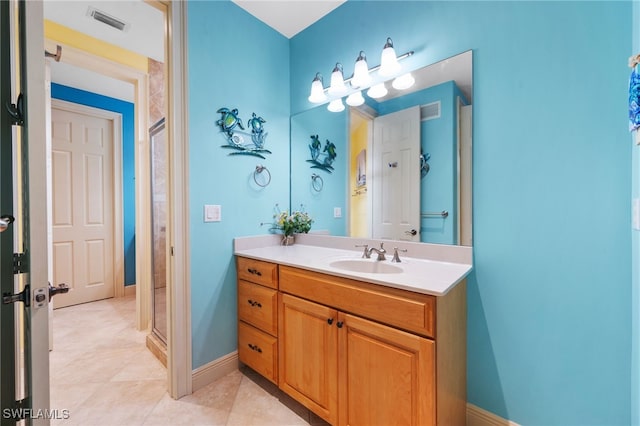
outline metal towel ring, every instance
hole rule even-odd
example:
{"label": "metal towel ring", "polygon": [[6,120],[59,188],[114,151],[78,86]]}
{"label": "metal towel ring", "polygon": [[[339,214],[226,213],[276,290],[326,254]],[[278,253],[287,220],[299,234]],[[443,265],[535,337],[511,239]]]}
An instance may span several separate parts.
{"label": "metal towel ring", "polygon": [[312,181],[312,187],[316,192],[320,192],[323,188],[324,183],[322,177],[317,174],[313,173],[311,177]]}
{"label": "metal towel ring", "polygon": [[[265,166],[261,165],[257,165],[253,174],[253,177],[256,184],[261,187],[265,187],[268,186],[271,180],[271,174],[267,168]],[[265,183],[260,183],[258,180],[257,176],[263,173],[265,171],[267,175]]]}

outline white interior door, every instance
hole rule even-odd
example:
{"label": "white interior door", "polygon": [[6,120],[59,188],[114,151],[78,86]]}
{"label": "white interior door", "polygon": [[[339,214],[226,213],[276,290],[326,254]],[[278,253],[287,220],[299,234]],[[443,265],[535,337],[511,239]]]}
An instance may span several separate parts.
{"label": "white interior door", "polygon": [[64,282],[70,289],[68,293],[58,295],[53,301],[56,308],[114,297],[114,183],[113,168],[114,120],[82,113],[53,108],[52,110],[52,188],[53,268],[54,286]]}
{"label": "white interior door", "polygon": [[373,204],[372,214],[373,224],[373,238],[415,241],[420,241],[420,171],[419,166],[420,144],[420,108],[416,106],[397,112],[374,118],[373,159],[373,176],[371,180]]}

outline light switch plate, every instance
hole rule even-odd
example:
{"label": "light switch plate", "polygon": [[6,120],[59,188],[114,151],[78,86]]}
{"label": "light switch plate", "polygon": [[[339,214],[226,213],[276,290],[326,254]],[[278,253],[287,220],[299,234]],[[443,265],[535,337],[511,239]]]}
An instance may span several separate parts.
{"label": "light switch plate", "polygon": [[634,198],[632,202],[632,228],[635,230],[640,230],[640,198]]}
{"label": "light switch plate", "polygon": [[342,217],[341,208],[339,207],[334,207],[334,218],[340,218]]}
{"label": "light switch plate", "polygon": [[204,222],[220,222],[221,220],[221,205],[205,205],[204,208]]}

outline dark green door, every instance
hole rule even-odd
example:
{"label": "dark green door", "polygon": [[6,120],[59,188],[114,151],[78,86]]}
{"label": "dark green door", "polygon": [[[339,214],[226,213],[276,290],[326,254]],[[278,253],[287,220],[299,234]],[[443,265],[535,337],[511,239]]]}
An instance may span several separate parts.
{"label": "dark green door", "polygon": [[[12,96],[13,68],[11,58],[11,49],[12,45],[7,37],[11,32],[10,26],[11,3],[4,1],[0,1],[0,32],[2,39],[0,46],[0,105],[1,109],[0,118],[0,214],[14,214],[13,199],[13,119],[5,107],[15,102]],[[16,316],[15,309],[23,308],[17,304],[7,304],[3,302],[0,306],[0,373],[1,425],[14,424],[12,412],[17,407],[16,346]],[[0,291],[3,296],[14,294],[13,253],[14,241],[14,228],[12,223],[0,235]]]}
{"label": "dark green door", "polygon": [[18,0],[0,0],[0,232],[0,291],[2,298],[0,305],[0,422],[1,426],[19,424],[48,425],[51,419],[66,415],[62,410],[49,408],[48,314],[49,291],[47,275],[47,263],[46,144],[46,98],[42,2]]}

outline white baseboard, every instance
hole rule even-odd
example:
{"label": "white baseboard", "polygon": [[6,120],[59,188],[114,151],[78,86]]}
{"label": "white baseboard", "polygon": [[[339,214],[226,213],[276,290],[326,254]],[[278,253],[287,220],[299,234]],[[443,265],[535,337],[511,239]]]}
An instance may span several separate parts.
{"label": "white baseboard", "polygon": [[519,426],[517,423],[507,420],[481,408],[467,402],[467,426]]}
{"label": "white baseboard", "polygon": [[133,296],[137,295],[136,294],[136,285],[134,284],[132,285],[124,286],[124,297]]}
{"label": "white baseboard", "polygon": [[206,386],[216,380],[238,369],[239,365],[238,352],[235,351],[231,353],[219,358],[193,370],[192,375],[192,393]]}

